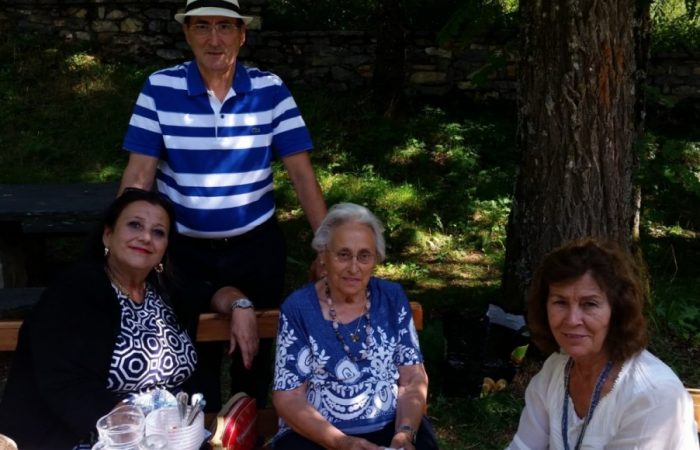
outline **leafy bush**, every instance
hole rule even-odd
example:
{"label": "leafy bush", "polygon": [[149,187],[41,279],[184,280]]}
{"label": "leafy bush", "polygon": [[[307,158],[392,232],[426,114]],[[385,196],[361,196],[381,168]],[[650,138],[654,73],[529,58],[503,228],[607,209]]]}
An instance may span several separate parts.
{"label": "leafy bush", "polygon": [[513,38],[517,29],[518,5],[518,0],[473,0],[462,2],[459,8],[451,16],[447,16],[447,21],[440,31],[440,40],[456,42],[464,44],[479,36],[489,35],[493,38],[499,35],[507,39]]}
{"label": "leafy bush", "polygon": [[685,139],[664,137],[649,133],[641,145],[639,180],[643,190],[644,215],[647,219],[665,225],[673,225],[680,224],[684,227],[696,230],[700,228],[700,210],[696,207],[700,202],[700,142]]}
{"label": "leafy bush", "polygon": [[656,328],[666,332],[670,332],[694,345],[700,345],[700,306],[696,305],[700,290],[695,286],[687,286],[665,283],[657,287],[654,293],[654,300],[649,311],[651,319],[656,322]]}
{"label": "leafy bush", "polygon": [[691,52],[700,50],[700,19],[694,6],[695,2],[687,2],[683,0],[665,0],[652,3],[651,11],[653,23],[652,38],[652,50],[657,51],[687,51]]}

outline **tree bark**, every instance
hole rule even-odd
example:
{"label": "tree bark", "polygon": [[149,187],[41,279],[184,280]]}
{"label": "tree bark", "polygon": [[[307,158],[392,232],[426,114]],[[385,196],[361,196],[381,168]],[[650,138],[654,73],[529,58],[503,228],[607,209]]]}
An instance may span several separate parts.
{"label": "tree bark", "polygon": [[614,239],[625,245],[631,245],[637,212],[634,177],[637,162],[634,145],[642,129],[643,117],[639,109],[637,83],[645,69],[646,62],[636,45],[640,32],[648,32],[648,28],[638,22],[640,11],[635,0],[522,0],[520,8],[522,23],[518,102],[518,145],[522,158],[509,222],[501,304],[510,311],[522,311],[533,272],[546,253],[568,240],[588,236]]}

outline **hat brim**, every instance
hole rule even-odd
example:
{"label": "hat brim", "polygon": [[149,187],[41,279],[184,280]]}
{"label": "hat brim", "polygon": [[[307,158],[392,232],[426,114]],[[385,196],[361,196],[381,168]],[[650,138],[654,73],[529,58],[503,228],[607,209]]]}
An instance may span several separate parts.
{"label": "hat brim", "polygon": [[184,13],[177,13],[174,17],[177,22],[184,24],[186,17],[201,16],[217,16],[235,18],[241,19],[247,25],[253,21],[253,17],[240,15],[234,11],[222,8],[212,7],[203,7]]}

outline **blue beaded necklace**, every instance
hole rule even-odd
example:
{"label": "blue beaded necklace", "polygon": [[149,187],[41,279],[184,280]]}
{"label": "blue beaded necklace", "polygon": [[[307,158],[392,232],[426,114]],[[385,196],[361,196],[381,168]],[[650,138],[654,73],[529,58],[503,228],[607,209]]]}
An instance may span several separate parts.
{"label": "blue beaded necklace", "polygon": [[[581,446],[585,432],[595,410],[600,400],[602,389],[613,366],[612,361],[608,361],[599,376],[596,383],[591,401],[580,433],[575,446],[573,450],[579,450]],[[562,413],[562,435],[564,446],[564,450],[570,450],[568,439],[568,411],[569,393],[570,373],[573,363],[573,359],[569,358],[565,368],[563,412]]]}

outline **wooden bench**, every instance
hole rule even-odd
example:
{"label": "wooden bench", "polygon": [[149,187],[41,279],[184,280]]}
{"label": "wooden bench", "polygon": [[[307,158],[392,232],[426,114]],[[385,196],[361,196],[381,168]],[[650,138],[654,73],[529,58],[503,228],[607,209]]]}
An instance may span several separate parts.
{"label": "wooden bench", "polygon": [[[228,342],[230,335],[230,316],[213,313],[200,314],[198,330],[196,338],[196,342],[214,342],[219,341]],[[258,335],[262,339],[272,339],[276,337],[279,314],[279,310],[275,309],[257,310]],[[16,347],[21,320],[0,320],[0,351],[14,351]],[[277,416],[273,408],[259,409],[257,424],[258,434],[268,441],[277,432]],[[421,305],[416,302],[411,302],[412,313],[415,325],[418,330],[423,330],[423,313]],[[216,414],[208,414],[206,423],[211,423]],[[26,298],[22,306],[27,306]],[[264,449],[271,448],[265,445]]]}

